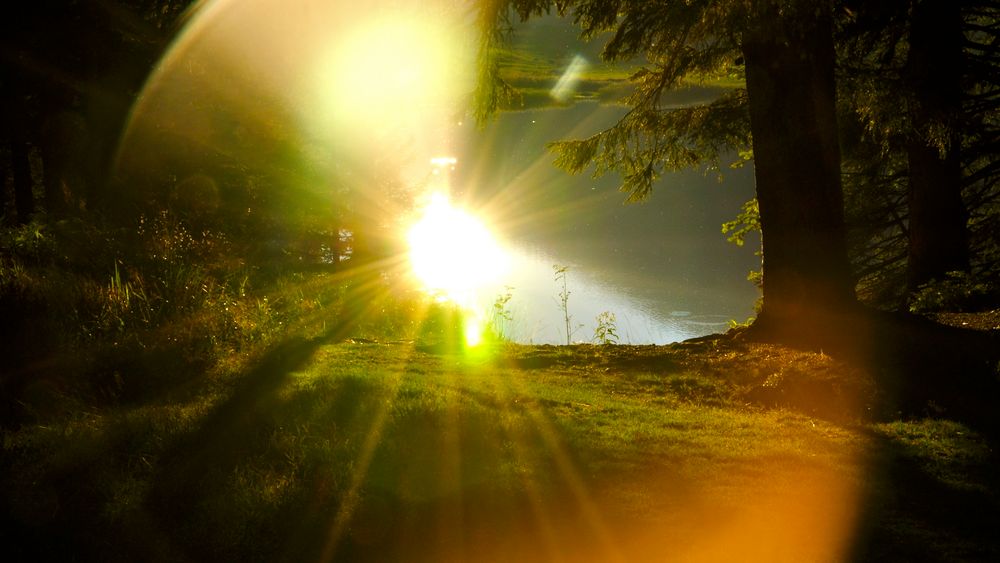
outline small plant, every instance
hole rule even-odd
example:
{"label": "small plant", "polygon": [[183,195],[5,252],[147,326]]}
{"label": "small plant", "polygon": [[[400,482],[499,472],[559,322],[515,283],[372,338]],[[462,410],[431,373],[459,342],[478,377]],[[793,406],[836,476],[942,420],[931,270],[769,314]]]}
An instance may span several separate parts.
{"label": "small plant", "polygon": [[615,345],[619,343],[619,336],[617,332],[617,323],[615,314],[610,311],[605,311],[596,316],[596,325],[594,333],[594,341],[599,344],[604,345]]}
{"label": "small plant", "polygon": [[10,255],[19,257],[23,260],[36,264],[45,262],[54,255],[56,248],[56,243],[50,233],[47,225],[36,220],[27,224],[3,230],[0,234],[0,248]]}
{"label": "small plant", "polygon": [[729,327],[731,330],[736,329],[745,329],[750,327],[757,318],[753,316],[749,316],[745,321],[741,322],[731,318],[728,322]]}
{"label": "small plant", "polygon": [[559,295],[559,307],[563,315],[565,325],[566,343],[568,345],[572,343],[572,337],[576,330],[583,326],[572,327],[572,317],[568,310],[568,303],[570,292],[568,289],[568,273],[569,267],[556,264],[552,265],[555,273],[554,278],[557,284],[561,284],[561,289]]}
{"label": "small plant", "polygon": [[110,278],[104,302],[104,312],[105,324],[112,326],[119,331],[124,331],[132,325],[147,326],[153,321],[153,309],[146,294],[141,278],[125,279],[122,275],[117,260],[114,265],[114,273]]}
{"label": "small plant", "polygon": [[509,286],[505,286],[503,292],[497,296],[491,306],[489,317],[489,326],[496,337],[500,340],[506,340],[510,338],[510,331],[513,318],[512,314],[508,307],[512,294],[513,287]]}

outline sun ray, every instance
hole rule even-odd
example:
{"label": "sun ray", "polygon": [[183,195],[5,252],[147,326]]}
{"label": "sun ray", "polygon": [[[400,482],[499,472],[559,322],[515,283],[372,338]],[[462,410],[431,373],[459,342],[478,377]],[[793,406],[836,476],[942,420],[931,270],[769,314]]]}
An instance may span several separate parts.
{"label": "sun ray", "polygon": [[[539,225],[546,226],[569,221],[580,213],[606,201],[606,195],[599,191],[581,190],[573,194],[572,202],[559,201],[558,205],[527,205],[526,202],[538,201],[539,194],[545,194],[579,185],[579,180],[554,167],[554,157],[549,151],[543,151],[528,162],[513,170],[498,172],[490,169],[490,163],[482,159],[471,164],[471,171],[464,181],[477,191],[473,195],[487,214],[497,220],[506,232],[517,232],[526,228],[537,229]],[[600,112],[595,110],[567,125],[567,119],[551,122],[551,118],[533,124],[523,132],[519,142],[540,146],[551,140],[585,137],[607,125],[607,118]],[[494,123],[479,140],[481,154],[497,154],[511,151],[513,147],[501,143],[502,133]]]}
{"label": "sun ray", "polygon": [[[554,524],[557,518],[546,502],[544,492],[535,478],[531,474],[523,473],[520,477],[523,490],[527,497],[533,520],[540,534],[547,561],[559,562],[568,560],[561,546]],[[534,461],[529,454],[529,446],[523,442],[522,437],[501,426],[504,435],[512,446],[513,454],[519,463],[529,464]],[[509,413],[514,411],[515,397],[511,391],[513,387],[502,378],[494,381],[493,387],[500,400],[500,408],[502,412]]]}
{"label": "sun ray", "polygon": [[391,413],[402,386],[406,372],[405,366],[416,351],[411,344],[399,363],[387,367],[386,372],[391,375],[385,385],[388,389],[388,396],[384,401],[380,401],[378,410],[374,415],[358,456],[355,461],[350,484],[343,497],[331,524],[327,537],[320,554],[319,561],[326,562],[335,560],[338,546],[348,532],[352,519],[362,506],[361,492],[366,484],[372,463],[383,438],[383,433],[391,422]]}
{"label": "sun ray", "polygon": [[[600,560],[612,562],[622,562],[626,560],[610,527],[604,520],[597,505],[591,495],[585,482],[561,440],[558,431],[541,410],[529,407],[526,411],[532,422],[532,426],[556,463],[556,468],[569,488],[586,523],[597,540],[602,553]],[[530,390],[523,387],[523,382],[513,378],[509,380],[511,388],[530,396]]]}

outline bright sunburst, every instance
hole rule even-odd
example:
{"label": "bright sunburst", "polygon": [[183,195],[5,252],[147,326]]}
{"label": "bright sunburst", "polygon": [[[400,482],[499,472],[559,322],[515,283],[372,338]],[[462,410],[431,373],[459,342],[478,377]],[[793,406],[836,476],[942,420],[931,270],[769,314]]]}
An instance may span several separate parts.
{"label": "bright sunburst", "polygon": [[479,291],[486,286],[497,283],[508,267],[508,257],[483,223],[479,219],[452,205],[446,195],[435,193],[423,211],[421,218],[409,229],[407,236],[411,266],[414,273],[429,291],[439,294],[466,307],[471,306]]}

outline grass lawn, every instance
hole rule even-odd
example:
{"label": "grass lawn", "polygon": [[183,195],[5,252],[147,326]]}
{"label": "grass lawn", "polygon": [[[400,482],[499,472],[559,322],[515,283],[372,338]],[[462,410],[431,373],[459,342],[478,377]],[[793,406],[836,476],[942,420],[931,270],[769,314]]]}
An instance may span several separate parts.
{"label": "grass lawn", "polygon": [[970,429],[945,419],[878,424],[867,422],[871,388],[860,373],[824,355],[722,339],[663,346],[512,346],[466,352],[412,343],[287,339],[240,369],[228,368],[178,390],[103,406],[68,403],[34,422],[4,431],[3,484],[5,560],[160,561],[688,561],[1000,560],[1000,509],[994,447]]}

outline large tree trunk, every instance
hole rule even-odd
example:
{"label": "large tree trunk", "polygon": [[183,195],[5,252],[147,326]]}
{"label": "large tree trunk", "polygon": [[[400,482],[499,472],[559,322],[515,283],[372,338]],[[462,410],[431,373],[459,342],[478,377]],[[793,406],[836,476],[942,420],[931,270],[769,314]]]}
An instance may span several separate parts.
{"label": "large tree trunk", "polygon": [[12,132],[10,143],[10,147],[16,217],[17,223],[26,224],[35,210],[33,191],[33,180],[31,174],[29,155],[30,147],[23,130],[18,129]]}
{"label": "large tree trunk", "polygon": [[921,0],[914,5],[911,20],[910,44],[906,69],[907,81],[913,98],[910,113],[913,131],[907,146],[909,169],[909,235],[908,284],[911,291],[927,281],[943,278],[948,271],[969,269],[966,211],[961,196],[960,138],[956,122],[961,108],[962,48],[961,14],[956,0]]}
{"label": "large tree trunk", "polygon": [[943,279],[946,273],[952,271],[967,271],[969,267],[968,240],[966,226],[966,210],[961,198],[960,187],[961,170],[957,150],[942,158],[938,149],[916,139],[908,145],[909,177],[908,205],[909,209],[908,267],[907,272],[908,286],[911,291],[923,284],[934,279]]}
{"label": "large tree trunk", "polygon": [[754,155],[755,175],[763,244],[763,308],[758,318],[759,330],[819,341],[840,328],[829,322],[831,318],[852,310],[856,302],[847,254],[835,105],[834,55],[829,14],[821,14],[812,2],[800,2],[797,13],[794,6],[780,14],[764,9],[756,14],[743,43]]}

